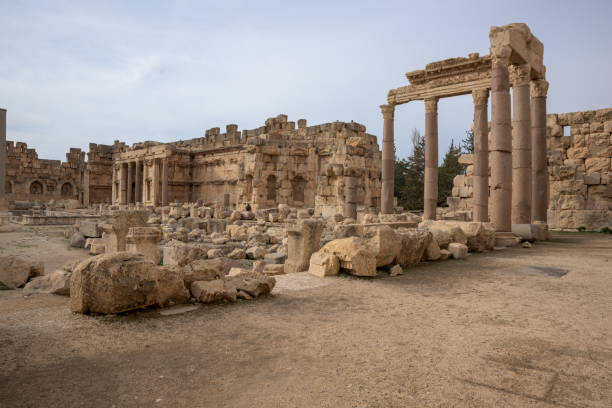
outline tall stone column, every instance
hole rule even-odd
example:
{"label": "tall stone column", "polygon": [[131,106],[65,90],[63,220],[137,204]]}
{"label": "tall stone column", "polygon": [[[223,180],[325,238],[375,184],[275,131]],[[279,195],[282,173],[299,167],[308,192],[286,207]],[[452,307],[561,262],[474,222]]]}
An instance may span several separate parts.
{"label": "tall stone column", "polygon": [[141,162],[136,160],[135,165],[135,203],[142,203],[142,179]]}
{"label": "tall stone column", "polygon": [[128,161],[127,166],[127,203],[129,204],[133,203],[133,199],[132,195],[133,191],[132,189],[133,179],[133,163]]}
{"label": "tall stone column", "polygon": [[162,160],[162,206],[167,206],[168,204],[168,159],[169,158],[165,157]]}
{"label": "tall stone column", "polygon": [[343,214],[345,218],[351,218],[355,220],[357,219],[356,188],[356,179],[353,175],[349,175],[345,177],[345,193],[344,214]]}
{"label": "tall stone column", "polygon": [[391,214],[394,210],[394,162],[395,158],[394,143],[394,105],[385,104],[380,106],[384,119],[382,149],[382,171],[381,206],[381,212],[384,214]]}
{"label": "tall stone column", "polygon": [[120,166],[120,204],[127,204],[127,180],[128,182],[127,168],[128,164],[126,163],[121,163]]}
{"label": "tall stone column", "polygon": [[531,224],[532,179],[532,156],[530,106],[530,65],[510,65],[510,75],[513,88],[512,152],[512,224]]}
{"label": "tall stone column", "polygon": [[511,232],[512,171],[512,145],[511,122],[511,105],[509,87],[509,73],[508,68],[511,51],[510,47],[501,47],[492,52],[492,76],[491,109],[492,134],[491,143],[491,199],[492,203],[491,214],[491,221],[497,232]]}
{"label": "tall stone column", "polygon": [[[6,212],[8,208],[6,197],[5,184],[6,186],[6,114],[6,110],[0,108],[0,212]],[[1,219],[0,223],[2,223]]]}
{"label": "tall stone column", "polygon": [[549,83],[545,80],[537,80],[531,82],[531,119],[532,165],[532,222],[538,221],[547,222],[548,192],[547,158],[546,145],[546,102]]}
{"label": "tall stone column", "polygon": [[115,165],[113,165],[112,168],[111,190],[111,204],[115,204],[117,195],[116,187],[116,183],[117,173]]}
{"label": "tall stone column", "polygon": [[488,222],[489,218],[488,211],[489,185],[489,166],[488,125],[488,120],[487,105],[489,93],[489,89],[479,89],[472,92],[474,104],[474,156],[473,179],[473,220],[477,222]]}
{"label": "tall stone column", "polygon": [[153,203],[156,207],[160,203],[159,198],[160,178],[159,159],[153,159],[152,170],[153,175],[152,176],[152,190],[151,194]]}
{"label": "tall stone column", "polygon": [[437,110],[438,98],[429,98],[425,100],[425,163],[424,186],[424,214],[423,219],[435,220],[438,197],[438,117]]}

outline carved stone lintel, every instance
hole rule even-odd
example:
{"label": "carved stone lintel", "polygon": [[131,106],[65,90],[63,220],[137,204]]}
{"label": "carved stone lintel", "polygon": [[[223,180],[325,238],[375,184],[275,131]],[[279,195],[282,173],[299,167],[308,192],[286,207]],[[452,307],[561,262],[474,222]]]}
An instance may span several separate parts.
{"label": "carved stone lintel", "polygon": [[512,53],[512,49],[509,45],[503,44],[493,44],[492,42],[490,49],[491,56],[492,60],[492,66],[495,67],[500,65],[508,67],[510,57]]}
{"label": "carved stone lintel", "polygon": [[425,104],[425,111],[428,112],[437,112],[438,102],[438,98],[434,98],[428,98],[424,100]]}
{"label": "carved stone lintel", "polygon": [[531,86],[530,91],[531,97],[546,97],[549,86],[549,83],[545,80],[534,80],[532,81],[531,82]]}
{"label": "carved stone lintel", "polygon": [[488,89],[477,89],[472,91],[472,93],[474,105],[485,105],[488,103],[489,91]]}
{"label": "carved stone lintel", "polygon": [[531,70],[529,65],[525,64],[526,65],[521,65],[511,64],[509,70],[510,80],[513,86],[522,85],[526,85],[529,83]]}
{"label": "carved stone lintel", "polygon": [[385,105],[380,105],[380,106],[383,116],[384,119],[394,119],[394,105],[390,104],[383,104]]}

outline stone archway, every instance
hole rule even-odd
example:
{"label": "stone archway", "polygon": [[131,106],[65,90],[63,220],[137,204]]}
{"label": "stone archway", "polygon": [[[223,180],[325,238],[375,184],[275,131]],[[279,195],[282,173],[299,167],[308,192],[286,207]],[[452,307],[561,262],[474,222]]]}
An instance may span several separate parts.
{"label": "stone archway", "polygon": [[274,175],[270,175],[267,177],[266,186],[266,196],[267,200],[276,201],[277,194],[276,181],[276,176]]}
{"label": "stone archway", "polygon": [[60,193],[61,191],[61,196],[65,197],[69,197],[73,196],[74,192],[74,189],[71,183],[67,182],[65,182],[61,187]]}
{"label": "stone archway", "polygon": [[29,193],[35,195],[42,195],[44,191],[44,187],[42,183],[40,181],[36,180],[31,183],[29,189]]}

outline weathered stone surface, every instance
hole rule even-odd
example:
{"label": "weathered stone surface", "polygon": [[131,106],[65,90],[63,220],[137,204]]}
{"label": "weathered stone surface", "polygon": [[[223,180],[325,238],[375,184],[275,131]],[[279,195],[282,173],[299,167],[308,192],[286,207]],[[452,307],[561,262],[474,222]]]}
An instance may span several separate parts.
{"label": "weathered stone surface", "polygon": [[245,251],[246,250],[244,250],[240,248],[237,248],[233,250],[227,255],[228,258],[233,259],[245,259],[247,255]]}
{"label": "weathered stone surface", "polygon": [[34,278],[24,286],[23,295],[27,296],[38,293],[46,293],[64,296],[70,296],[70,281],[71,273],[63,270],[57,270],[49,274]]}
{"label": "weathered stone surface", "polygon": [[420,262],[429,243],[433,238],[431,232],[425,230],[413,229],[400,229],[396,231],[401,241],[401,248],[397,258],[397,263],[403,266],[416,264]]}
{"label": "weathered stone surface", "polygon": [[284,265],[282,264],[268,264],[264,266],[263,270],[263,274],[267,275],[268,276],[272,276],[285,274],[284,269]]}
{"label": "weathered stone surface", "polygon": [[376,252],[368,246],[367,241],[358,237],[351,237],[334,240],[329,242],[322,247],[320,251],[327,254],[331,254],[337,256],[340,262],[340,268],[351,274],[358,276],[376,276]]}
{"label": "weathered stone surface", "polygon": [[440,250],[440,248],[436,240],[432,238],[427,245],[425,251],[423,255],[423,259],[427,261],[434,261],[440,259],[441,255]]}
{"label": "weathered stone surface", "polygon": [[319,251],[312,254],[310,261],[308,272],[313,275],[321,277],[337,275],[339,271],[340,265],[338,257],[335,255]]}
{"label": "weathered stone surface", "polygon": [[232,288],[227,286],[225,279],[216,279],[218,280],[204,281],[199,281],[193,282],[190,288],[192,296],[198,301],[202,303],[210,303],[224,301],[235,302],[237,298],[237,292]]}
{"label": "weathered stone surface", "polygon": [[286,258],[286,254],[282,253],[275,252],[271,253],[268,253],[264,255],[264,261],[269,264],[282,264],[284,263]]}
{"label": "weathered stone surface", "polygon": [[310,258],[312,254],[319,249],[320,238],[323,228],[323,222],[319,220],[309,219],[304,219],[295,224],[287,227],[288,241],[288,255],[285,264],[285,272],[290,273],[304,271],[308,269]]}
{"label": "weathered stone surface", "polygon": [[169,242],[164,246],[163,253],[163,265],[174,265],[183,266],[196,259],[204,257],[207,252],[203,247],[197,244],[184,243],[179,241],[174,240]]}
{"label": "weathered stone surface", "polygon": [[461,259],[467,257],[468,252],[468,248],[467,245],[459,243],[454,242],[450,244],[449,243],[448,250],[454,259]]}
{"label": "weathered stone surface", "polygon": [[376,254],[376,267],[380,267],[388,265],[394,262],[399,255],[402,248],[402,242],[400,238],[392,228],[386,225],[380,225],[382,226],[371,227],[367,227],[365,233],[365,237],[367,240],[367,244]]}
{"label": "weathered stone surface", "polygon": [[75,248],[85,248],[86,239],[84,235],[80,232],[75,232],[72,236],[70,240],[70,246],[71,246]]}
{"label": "weathered stone surface", "polygon": [[258,297],[258,296],[270,293],[276,284],[276,280],[272,277],[248,271],[237,275],[225,277],[227,287],[232,289],[238,292],[242,291],[253,297]]}
{"label": "weathered stone surface", "polygon": [[11,289],[15,289],[23,286],[32,278],[43,275],[44,271],[44,266],[40,263],[36,263],[13,256],[0,256],[0,287],[5,287]]}
{"label": "weathered stone surface", "polygon": [[197,259],[182,267],[181,270],[185,287],[190,288],[192,283],[196,281],[208,281],[221,278],[225,276],[225,271],[223,262],[219,259]]}
{"label": "weathered stone surface", "polygon": [[119,252],[93,257],[79,264],[73,272],[70,282],[70,307],[73,312],[111,314],[118,313],[154,305],[163,306],[171,302],[179,303],[186,302],[190,296],[184,285],[182,273],[174,269],[157,267],[152,261],[146,259],[143,255],[127,252]]}
{"label": "weathered stone surface", "polygon": [[266,250],[263,247],[257,246],[249,248],[246,251],[246,255],[248,259],[255,259],[253,260],[263,259],[266,254]]}
{"label": "weathered stone surface", "polygon": [[391,267],[389,272],[390,274],[390,276],[396,276],[401,275],[403,274],[403,270],[401,266],[399,265],[393,265],[395,266]]}

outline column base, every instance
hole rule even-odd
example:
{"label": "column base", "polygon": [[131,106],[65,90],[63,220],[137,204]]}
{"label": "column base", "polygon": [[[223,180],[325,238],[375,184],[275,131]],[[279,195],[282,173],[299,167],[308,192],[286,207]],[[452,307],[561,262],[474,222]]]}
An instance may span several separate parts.
{"label": "column base", "polygon": [[521,238],[511,232],[495,232],[495,247],[510,247],[519,245],[521,241]]}
{"label": "column base", "polygon": [[518,236],[523,240],[530,241],[545,241],[550,239],[549,234],[548,227],[546,223],[539,221],[537,221],[532,224],[512,224],[512,233]]}

